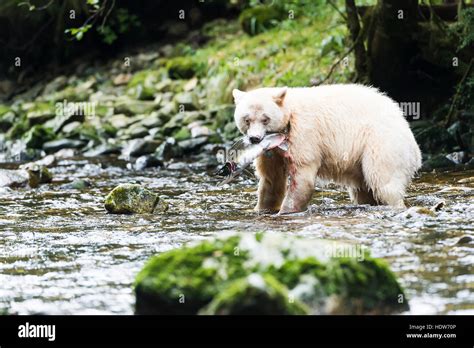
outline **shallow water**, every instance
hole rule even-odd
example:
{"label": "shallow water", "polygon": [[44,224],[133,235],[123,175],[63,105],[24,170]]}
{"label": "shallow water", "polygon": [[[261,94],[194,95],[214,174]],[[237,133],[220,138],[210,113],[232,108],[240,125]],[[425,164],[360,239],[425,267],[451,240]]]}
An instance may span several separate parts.
{"label": "shallow water", "polygon": [[[373,255],[387,260],[405,288],[411,306],[409,314],[474,314],[474,241],[457,244],[463,236],[474,238],[474,171],[424,175],[416,180],[409,190],[408,204],[430,208],[443,199],[446,205],[433,216],[380,207],[356,206],[350,204],[347,193],[332,186],[318,187],[308,212],[286,217],[258,216],[253,211],[256,185],[252,179],[242,180],[223,187],[216,187],[217,180],[209,176],[206,163],[193,162],[184,170],[147,169],[138,173],[125,168],[125,163],[115,160],[61,160],[53,170],[54,182],[36,189],[0,189],[0,312],[5,308],[9,313],[30,314],[37,313],[60,314],[132,314],[134,305],[132,285],[135,276],[150,256],[156,253],[179,247],[185,242],[207,238],[223,231],[272,231],[297,235],[307,238],[322,238],[359,244],[371,249]],[[167,197],[171,209],[165,216],[109,215],[103,207],[103,198],[118,183],[139,182]],[[93,186],[82,191],[61,187],[66,183],[78,178],[89,179]]]}

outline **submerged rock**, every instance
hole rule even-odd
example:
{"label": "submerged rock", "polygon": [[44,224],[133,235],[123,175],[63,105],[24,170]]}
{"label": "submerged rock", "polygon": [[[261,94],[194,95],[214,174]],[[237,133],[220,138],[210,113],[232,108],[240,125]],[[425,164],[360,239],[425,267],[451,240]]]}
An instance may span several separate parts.
{"label": "submerged rock", "polygon": [[168,205],[155,193],[137,184],[121,184],[112,190],[105,198],[105,207],[108,212],[118,214],[130,214],[135,213],[142,214],[163,213],[168,209]]}
{"label": "submerged rock", "polygon": [[403,292],[395,277],[383,260],[373,258],[358,245],[349,245],[321,240],[307,240],[275,234],[258,234],[244,233],[202,242],[198,244],[174,250],[152,257],[138,275],[135,283],[136,303],[136,313],[142,314],[335,314],[391,313],[406,310],[408,305]]}
{"label": "submerged rock", "polygon": [[23,168],[16,170],[0,169],[0,187],[21,187],[30,186],[31,188],[35,188],[44,183],[48,183],[52,181],[52,175],[47,168],[47,167],[33,163],[28,164],[21,167]]}

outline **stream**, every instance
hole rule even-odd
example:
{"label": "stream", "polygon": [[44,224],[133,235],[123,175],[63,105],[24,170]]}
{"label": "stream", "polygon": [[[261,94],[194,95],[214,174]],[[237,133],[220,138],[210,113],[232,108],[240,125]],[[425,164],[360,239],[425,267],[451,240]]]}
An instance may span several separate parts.
{"label": "stream", "polygon": [[[208,238],[222,231],[271,231],[296,235],[306,238],[321,238],[359,244],[369,248],[374,256],[387,260],[405,288],[410,305],[409,314],[474,314],[474,171],[436,173],[423,173],[409,188],[407,204],[431,208],[443,200],[446,204],[434,214],[409,213],[415,210],[394,210],[388,207],[355,206],[351,204],[347,193],[331,185],[317,187],[308,212],[282,217],[256,214],[252,209],[256,201],[256,184],[254,179],[241,179],[218,188],[209,161],[192,161],[172,166],[175,170],[152,168],[137,172],[127,167],[125,162],[112,158],[73,158],[60,160],[52,170],[54,181],[36,189],[24,188],[18,189],[0,188],[0,312],[23,314],[134,314],[133,282],[136,275],[151,255],[179,247],[186,242]],[[103,206],[104,196],[120,183],[140,183],[164,196],[171,206],[166,215],[108,215]],[[66,184],[76,179],[87,179],[92,185],[82,190],[69,188]]]}

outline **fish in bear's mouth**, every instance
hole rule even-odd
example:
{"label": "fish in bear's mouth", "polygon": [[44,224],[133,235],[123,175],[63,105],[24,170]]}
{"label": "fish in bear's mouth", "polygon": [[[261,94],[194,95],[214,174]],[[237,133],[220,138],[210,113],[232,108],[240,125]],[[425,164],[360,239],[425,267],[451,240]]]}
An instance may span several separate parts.
{"label": "fish in bear's mouth", "polygon": [[288,151],[288,141],[287,134],[278,133],[274,133],[265,136],[258,144],[249,144],[243,137],[232,145],[231,150],[235,151],[237,155],[235,160],[228,161],[214,174],[217,176],[225,177],[223,181],[219,183],[219,186],[226,184],[232,181],[246,170],[249,165],[258,157],[267,151],[277,148],[283,151]]}

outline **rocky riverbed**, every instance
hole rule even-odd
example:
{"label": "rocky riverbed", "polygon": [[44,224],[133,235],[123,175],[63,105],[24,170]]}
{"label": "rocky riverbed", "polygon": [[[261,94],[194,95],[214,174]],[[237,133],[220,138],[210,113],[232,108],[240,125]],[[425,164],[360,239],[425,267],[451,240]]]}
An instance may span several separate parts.
{"label": "rocky riverbed", "polygon": [[[380,257],[387,262],[404,289],[410,304],[409,313],[425,314],[454,313],[472,313],[474,306],[473,294],[474,208],[473,200],[474,192],[473,171],[422,174],[409,189],[408,201],[413,207],[403,211],[395,211],[387,207],[352,206],[346,194],[334,187],[318,188],[308,212],[286,217],[258,216],[253,211],[256,186],[253,179],[239,179],[235,184],[216,187],[218,180],[210,175],[215,166],[212,155],[190,157],[187,162],[172,162],[168,166],[135,170],[128,162],[111,157],[94,158],[70,157],[64,155],[48,168],[53,177],[51,183],[43,183],[36,187],[0,188],[0,244],[0,309],[9,313],[75,313],[111,313],[130,314],[135,312],[134,284],[137,275],[152,255],[179,248],[185,243],[206,240],[223,232],[274,232],[311,239],[323,239],[367,247],[374,257]],[[109,214],[104,207],[104,198],[118,184],[139,183],[168,203],[168,211],[158,214]]]}

